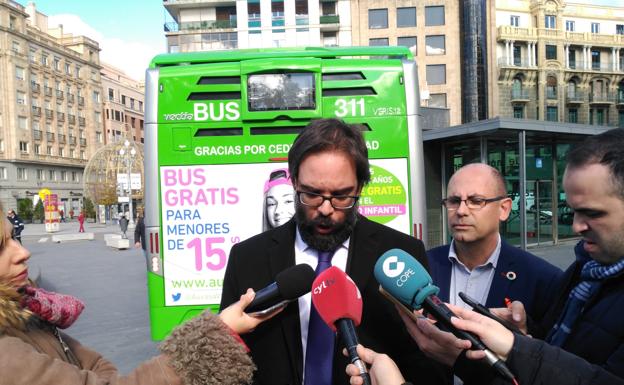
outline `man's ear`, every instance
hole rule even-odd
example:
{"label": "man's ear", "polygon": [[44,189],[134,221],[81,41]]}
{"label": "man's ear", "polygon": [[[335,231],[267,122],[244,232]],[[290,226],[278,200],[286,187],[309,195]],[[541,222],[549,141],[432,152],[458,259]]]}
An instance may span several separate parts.
{"label": "man's ear", "polygon": [[511,212],[512,206],[512,199],[508,197],[501,200],[500,205],[499,221],[506,221],[508,218]]}

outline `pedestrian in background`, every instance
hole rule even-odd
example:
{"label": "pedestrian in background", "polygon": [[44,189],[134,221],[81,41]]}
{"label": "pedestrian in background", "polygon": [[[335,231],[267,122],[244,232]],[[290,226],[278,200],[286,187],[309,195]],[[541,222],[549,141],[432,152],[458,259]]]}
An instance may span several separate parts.
{"label": "pedestrian in background", "polygon": [[85,218],[84,213],[85,212],[81,211],[78,217],[79,225],[80,225],[79,230],[80,234],[81,233],[85,232],[84,228],[84,224]]}
{"label": "pedestrian in background", "polygon": [[123,239],[127,239],[126,230],[127,232],[128,224],[128,220],[124,214],[121,214],[121,216],[119,220],[119,223]]}
{"label": "pedestrian in background", "polygon": [[138,216],[136,225],[134,233],[134,237],[135,247],[137,248],[141,247],[145,256],[146,254],[146,247],[145,230],[145,226],[143,213],[138,212]]}
{"label": "pedestrian in background", "polygon": [[8,212],[7,219],[10,221],[13,226],[13,230],[12,235],[13,239],[17,240],[20,244],[22,243],[21,238],[21,234],[24,228],[24,224],[21,218],[16,214],[14,210],[9,210]]}
{"label": "pedestrian in background", "polygon": [[65,219],[64,210],[60,210],[59,215],[60,213],[60,222],[66,222]]}

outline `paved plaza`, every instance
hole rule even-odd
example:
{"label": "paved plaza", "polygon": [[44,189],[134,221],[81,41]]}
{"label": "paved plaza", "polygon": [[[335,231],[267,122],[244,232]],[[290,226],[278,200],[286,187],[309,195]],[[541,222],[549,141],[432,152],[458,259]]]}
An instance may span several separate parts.
{"label": "paved plaza", "polygon": [[[122,373],[128,373],[141,362],[157,354],[157,343],[150,340],[145,261],[141,249],[115,250],[105,245],[104,234],[119,233],[119,226],[85,223],[86,232],[94,232],[94,240],[53,243],[41,224],[27,224],[23,236],[24,245],[33,253],[30,262],[32,276],[37,276],[42,287],[51,290],[74,295],[86,302],[86,307],[80,319],[67,332],[85,345],[95,349],[116,365]],[[575,242],[569,242],[561,245],[537,248],[529,250],[562,268],[567,267],[573,260],[572,250]],[[60,230],[57,234],[69,234],[78,232],[78,222],[60,223]],[[128,229],[128,235],[133,245],[133,229]]]}

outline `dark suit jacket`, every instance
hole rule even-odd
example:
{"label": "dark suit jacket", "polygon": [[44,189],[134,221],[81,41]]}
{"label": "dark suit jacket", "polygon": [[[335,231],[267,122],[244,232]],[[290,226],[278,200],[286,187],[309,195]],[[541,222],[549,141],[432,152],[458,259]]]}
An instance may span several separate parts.
{"label": "dark suit jacket", "polygon": [[[435,384],[442,380],[442,372],[418,350],[417,346],[406,331],[395,307],[378,292],[378,284],[373,275],[374,266],[378,258],[389,249],[399,248],[416,257],[426,268],[427,264],[424,247],[421,241],[360,216],[350,239],[346,273],[354,280],[363,296],[363,311],[361,323],[357,330],[360,343],[377,351],[388,354],[395,360],[407,379],[422,384]],[[273,282],[277,273],[295,264],[294,242],[296,231],[296,225],[294,219],[284,225],[253,237],[234,246],[231,251],[225,275],[221,305],[221,309],[236,301],[249,287],[258,290]],[[293,301],[284,311],[243,337],[251,350],[252,357],[258,368],[254,383],[266,385],[301,385],[303,376],[303,360],[298,303]],[[342,354],[338,341],[335,345],[333,372],[333,384],[348,384],[349,380],[345,373],[347,360]]]}
{"label": "dark suit jacket", "polygon": [[[505,307],[504,298],[521,301],[524,305],[527,312],[535,321],[541,320],[549,306],[555,300],[557,284],[563,273],[560,269],[534,255],[501,241],[501,249],[496,269],[485,306],[489,308],[498,307]],[[447,303],[449,296],[452,264],[448,258],[450,244],[432,249],[427,252],[433,282],[440,288],[439,298]],[[509,272],[513,272],[517,275],[513,281],[505,276]]]}

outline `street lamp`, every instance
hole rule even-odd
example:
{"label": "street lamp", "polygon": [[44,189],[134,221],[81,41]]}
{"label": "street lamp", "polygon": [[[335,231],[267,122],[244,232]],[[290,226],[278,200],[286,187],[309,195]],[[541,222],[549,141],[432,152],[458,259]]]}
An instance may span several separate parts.
{"label": "street lamp", "polygon": [[127,168],[128,197],[129,203],[129,223],[130,227],[134,227],[133,210],[132,194],[131,181],[131,171],[132,161],[136,153],[134,146],[130,148],[130,143],[128,140],[124,140],[124,146],[119,151],[120,156],[124,157],[125,155],[125,160]]}

